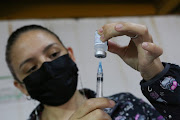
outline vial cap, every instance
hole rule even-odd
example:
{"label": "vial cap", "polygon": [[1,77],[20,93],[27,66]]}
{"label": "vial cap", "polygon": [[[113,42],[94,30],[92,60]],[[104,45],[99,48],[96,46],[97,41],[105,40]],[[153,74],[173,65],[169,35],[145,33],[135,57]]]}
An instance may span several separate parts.
{"label": "vial cap", "polygon": [[96,51],[95,53],[95,57],[100,58],[105,58],[106,56],[106,52],[104,51]]}

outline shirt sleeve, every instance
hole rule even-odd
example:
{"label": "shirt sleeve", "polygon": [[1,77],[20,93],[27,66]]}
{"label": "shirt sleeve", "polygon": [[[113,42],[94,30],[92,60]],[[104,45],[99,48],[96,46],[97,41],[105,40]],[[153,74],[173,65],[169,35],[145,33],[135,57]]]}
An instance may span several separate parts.
{"label": "shirt sleeve", "polygon": [[151,103],[160,113],[162,115],[167,119],[170,120],[178,120],[180,117],[180,67],[177,65],[169,63],[163,63],[164,67],[164,70],[149,81],[142,80],[140,83],[142,92],[144,95]]}

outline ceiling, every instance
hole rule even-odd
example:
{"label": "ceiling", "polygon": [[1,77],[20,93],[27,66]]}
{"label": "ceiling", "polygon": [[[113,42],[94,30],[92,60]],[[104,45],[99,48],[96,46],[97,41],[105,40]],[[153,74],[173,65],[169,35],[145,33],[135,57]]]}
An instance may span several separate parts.
{"label": "ceiling", "polygon": [[178,14],[180,13],[180,0],[1,0],[0,3],[0,20],[19,19],[45,18],[72,18],[93,17],[99,17],[130,16],[135,16],[156,15]]}

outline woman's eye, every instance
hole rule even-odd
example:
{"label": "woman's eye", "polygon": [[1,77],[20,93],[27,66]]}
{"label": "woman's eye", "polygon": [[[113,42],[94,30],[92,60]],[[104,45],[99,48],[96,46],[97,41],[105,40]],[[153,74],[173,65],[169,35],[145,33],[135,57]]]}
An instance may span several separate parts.
{"label": "woman's eye", "polygon": [[54,58],[58,56],[59,54],[59,52],[54,52],[56,53],[51,54],[50,58]]}
{"label": "woman's eye", "polygon": [[28,73],[30,73],[36,70],[37,66],[34,66],[30,68],[27,72]]}

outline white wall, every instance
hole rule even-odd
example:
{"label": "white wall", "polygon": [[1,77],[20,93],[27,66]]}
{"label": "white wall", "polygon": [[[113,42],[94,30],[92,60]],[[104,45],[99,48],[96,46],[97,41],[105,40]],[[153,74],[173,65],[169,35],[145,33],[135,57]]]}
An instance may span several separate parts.
{"label": "white wall", "polygon": [[[23,95],[13,86],[13,79],[8,77],[3,79],[2,76],[10,76],[10,72],[9,72],[5,62],[5,47],[7,39],[10,33],[19,27],[29,24],[39,24],[49,28],[56,33],[67,47],[69,46],[73,48],[78,66],[80,71],[79,73],[84,87],[94,90],[96,89],[96,76],[99,59],[94,57],[94,32],[99,28],[106,23],[121,21],[133,22],[147,25],[151,34],[152,34],[155,43],[161,46],[165,50],[160,60],[164,61],[180,64],[179,48],[180,40],[180,16],[148,16],[146,17],[127,17],[109,18],[75,19],[59,19],[37,20],[22,20],[4,21],[0,21],[0,69],[1,67],[0,74],[0,93],[0,115],[2,120],[23,120],[27,118],[36,103],[32,101],[27,101]],[[137,71],[133,70],[129,67],[117,56],[108,52],[107,54],[107,58],[103,59],[102,63],[104,71],[104,94],[105,96],[120,92],[130,92],[137,96],[146,100],[140,91],[140,87],[139,83],[141,79],[140,75]],[[112,40],[124,45],[129,43],[129,37],[120,37],[114,38]],[[83,88],[79,83],[78,88]]]}

